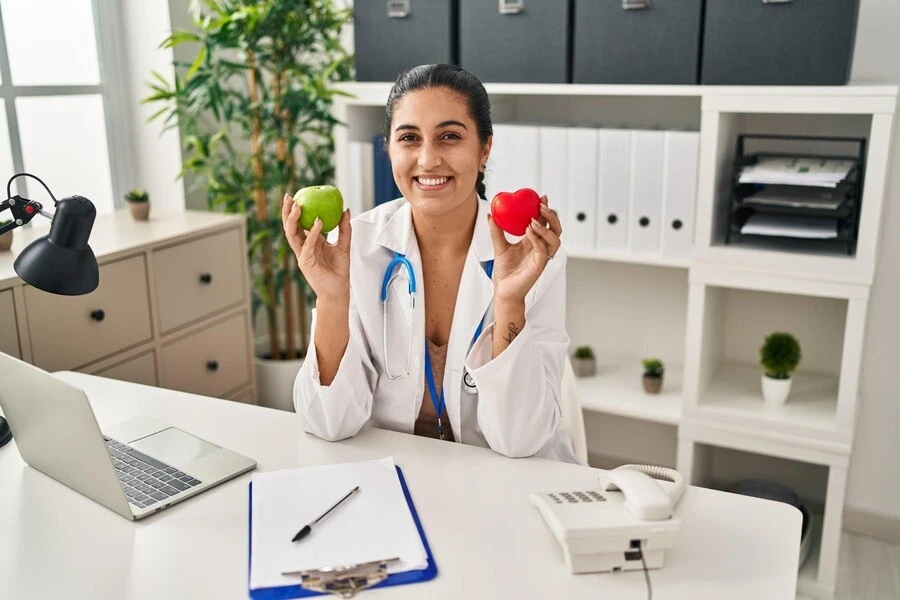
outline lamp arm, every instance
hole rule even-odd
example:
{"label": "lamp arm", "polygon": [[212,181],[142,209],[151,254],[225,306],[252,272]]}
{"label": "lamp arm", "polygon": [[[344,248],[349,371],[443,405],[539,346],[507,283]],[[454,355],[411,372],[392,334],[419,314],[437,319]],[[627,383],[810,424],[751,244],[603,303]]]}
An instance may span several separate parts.
{"label": "lamp arm", "polygon": [[12,212],[13,220],[0,228],[0,235],[12,230],[29,222],[39,213],[48,219],[52,219],[52,215],[43,210],[43,206],[38,202],[16,195],[0,203],[0,213],[8,209]]}

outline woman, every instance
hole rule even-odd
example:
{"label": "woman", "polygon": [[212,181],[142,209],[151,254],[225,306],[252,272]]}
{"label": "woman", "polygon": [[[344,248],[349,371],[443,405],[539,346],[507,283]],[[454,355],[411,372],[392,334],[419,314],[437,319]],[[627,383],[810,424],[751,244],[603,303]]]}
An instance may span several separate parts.
{"label": "woman", "polygon": [[[294,404],[305,430],[329,441],[355,435],[369,419],[378,427],[482,446],[512,457],[539,456],[577,463],[568,434],[561,430],[561,381],[569,340],[565,328],[565,256],[560,254],[560,220],[542,197],[541,219],[533,221],[521,241],[511,244],[490,217],[483,179],[492,141],[489,99],[481,83],[467,71],[451,65],[423,65],[401,75],[392,87],[386,109],[386,146],[396,183],[404,196],[355,218],[351,227],[349,211],[342,216],[335,245],[324,241],[319,220],[308,233],[297,225],[301,210],[285,195],[282,215],[285,233],[304,276],[317,295],[312,341],[294,387]],[[411,279],[418,297],[410,307]]]}

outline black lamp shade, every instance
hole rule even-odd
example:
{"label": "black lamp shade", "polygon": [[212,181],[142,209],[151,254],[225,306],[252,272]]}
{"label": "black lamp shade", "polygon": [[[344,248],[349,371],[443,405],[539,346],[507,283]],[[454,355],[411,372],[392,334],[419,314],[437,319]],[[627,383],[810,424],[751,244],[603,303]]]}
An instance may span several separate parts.
{"label": "black lamp shade", "polygon": [[50,228],[49,234],[34,241],[21,251],[14,263],[14,268],[19,277],[28,284],[47,292],[62,295],[80,295],[89,293],[96,289],[99,283],[99,269],[94,253],[87,244],[96,215],[95,207],[88,199],[81,196],[72,196],[63,199],[57,204]]}

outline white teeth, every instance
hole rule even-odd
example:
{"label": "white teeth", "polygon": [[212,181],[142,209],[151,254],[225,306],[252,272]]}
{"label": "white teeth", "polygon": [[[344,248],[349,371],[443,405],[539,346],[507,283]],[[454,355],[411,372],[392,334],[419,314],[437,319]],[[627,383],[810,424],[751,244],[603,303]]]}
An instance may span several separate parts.
{"label": "white teeth", "polygon": [[447,181],[449,181],[447,177],[429,179],[420,177],[418,180],[420,184],[427,186],[434,186],[441,185]]}

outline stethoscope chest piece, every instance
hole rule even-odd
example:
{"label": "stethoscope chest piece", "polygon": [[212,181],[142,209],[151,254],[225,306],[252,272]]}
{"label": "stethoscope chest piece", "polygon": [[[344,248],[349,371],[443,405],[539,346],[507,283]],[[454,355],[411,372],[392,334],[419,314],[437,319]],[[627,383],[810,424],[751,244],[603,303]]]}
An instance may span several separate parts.
{"label": "stethoscope chest piece", "polygon": [[468,369],[464,369],[463,385],[466,392],[470,394],[476,394],[478,391],[474,379]]}

